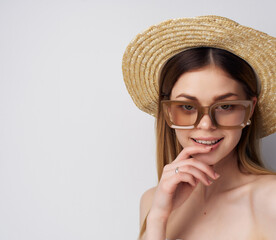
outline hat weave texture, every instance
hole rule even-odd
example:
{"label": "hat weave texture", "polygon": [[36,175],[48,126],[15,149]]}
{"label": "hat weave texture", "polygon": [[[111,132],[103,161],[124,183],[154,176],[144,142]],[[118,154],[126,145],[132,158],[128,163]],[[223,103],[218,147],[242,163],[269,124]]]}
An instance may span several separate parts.
{"label": "hat weave texture", "polygon": [[159,89],[158,82],[160,71],[167,60],[178,53],[190,48],[199,47],[213,47],[223,49],[233,53],[248,62],[254,70],[259,78],[261,87],[258,99],[258,103],[260,111],[261,125],[261,137],[269,135],[276,131],[276,38],[254,29],[239,24],[225,17],[213,16],[200,16],[202,17],[176,19],[168,20],[152,26],[134,38],[127,47],[124,54],[122,63],[123,75],[126,86],[129,93],[137,107],[143,111],[152,115],[156,116],[158,104]]}

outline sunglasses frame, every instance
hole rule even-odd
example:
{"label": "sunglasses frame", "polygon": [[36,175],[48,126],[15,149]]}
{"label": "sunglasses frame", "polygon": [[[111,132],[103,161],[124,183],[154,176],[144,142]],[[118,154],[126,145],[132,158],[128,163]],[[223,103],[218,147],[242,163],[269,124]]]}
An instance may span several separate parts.
{"label": "sunglasses frame", "polygon": [[[250,124],[250,120],[249,120],[253,106],[253,101],[249,100],[236,100],[220,101],[213,104],[209,106],[203,106],[195,102],[184,101],[174,100],[162,100],[161,103],[164,116],[166,121],[169,126],[170,127],[176,129],[191,129],[196,128],[199,123],[204,115],[208,114],[214,126],[221,129],[241,129]],[[215,108],[219,105],[233,105],[233,104],[237,105],[238,104],[243,105],[245,108],[245,115],[244,120],[240,125],[232,126],[224,126],[217,123],[215,119],[214,114]],[[168,111],[169,105],[176,103],[179,105],[192,105],[196,107],[198,109],[198,113],[197,118],[194,124],[192,125],[187,126],[183,126],[175,125],[170,119]]]}

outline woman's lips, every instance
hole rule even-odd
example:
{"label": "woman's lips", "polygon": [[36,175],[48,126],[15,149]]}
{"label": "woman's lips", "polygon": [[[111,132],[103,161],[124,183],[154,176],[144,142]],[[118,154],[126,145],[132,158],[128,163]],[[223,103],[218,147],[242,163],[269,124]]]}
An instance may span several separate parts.
{"label": "woman's lips", "polygon": [[193,141],[195,145],[206,146],[208,146],[212,147],[212,150],[215,150],[220,144],[223,140],[225,138],[192,138]]}

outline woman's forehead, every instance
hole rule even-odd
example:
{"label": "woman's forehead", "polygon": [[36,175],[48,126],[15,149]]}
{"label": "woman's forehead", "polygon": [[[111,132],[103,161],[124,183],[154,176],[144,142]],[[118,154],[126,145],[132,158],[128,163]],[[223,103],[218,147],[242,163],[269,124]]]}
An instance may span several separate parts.
{"label": "woman's forehead", "polygon": [[230,77],[229,75],[219,68],[213,66],[209,66],[198,70],[192,71],[182,74],[176,82],[172,90],[171,94],[171,98],[175,99],[178,95],[185,94],[194,97],[198,99],[212,99],[225,94],[231,93],[238,96],[238,98],[245,98],[245,93],[243,89],[241,84],[236,80]]}

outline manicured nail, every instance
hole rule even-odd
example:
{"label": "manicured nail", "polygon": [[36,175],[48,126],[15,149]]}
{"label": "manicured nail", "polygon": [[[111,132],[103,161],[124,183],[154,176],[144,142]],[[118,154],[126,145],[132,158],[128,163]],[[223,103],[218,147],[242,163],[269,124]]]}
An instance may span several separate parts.
{"label": "manicured nail", "polygon": [[214,181],[208,180],[208,183],[211,185],[213,182]]}
{"label": "manicured nail", "polygon": [[220,175],[219,174],[215,172],[215,174],[214,174],[216,179],[220,177]]}

